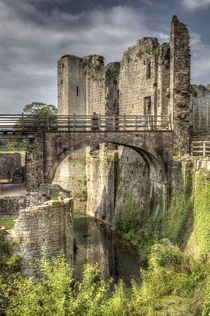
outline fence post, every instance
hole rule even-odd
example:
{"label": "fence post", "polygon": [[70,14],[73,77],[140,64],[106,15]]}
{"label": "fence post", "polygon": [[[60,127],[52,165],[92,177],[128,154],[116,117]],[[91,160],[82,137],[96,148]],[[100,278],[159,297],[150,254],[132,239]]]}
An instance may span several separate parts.
{"label": "fence post", "polygon": [[116,131],[116,118],[114,114],[113,117],[113,131]]}
{"label": "fence post", "polygon": [[49,114],[47,114],[47,119],[46,117],[47,121],[47,130],[49,130]]}
{"label": "fence post", "polygon": [[22,129],[22,133],[24,130],[24,113],[22,111],[21,121]]}
{"label": "fence post", "polygon": [[74,112],[73,117],[73,129],[75,132],[76,128],[76,114]]}
{"label": "fence post", "polygon": [[100,132],[101,130],[101,114],[99,112],[98,117],[98,128]]}
{"label": "fence post", "polygon": [[169,127],[168,125],[170,131],[171,129],[172,131],[171,120],[171,113],[169,116]]}
{"label": "fence post", "polygon": [[137,132],[137,114],[135,117],[135,129]]}
{"label": "fence post", "polygon": [[68,115],[68,130],[70,133],[70,115]]}
{"label": "fence post", "polygon": [[203,157],[207,156],[206,155],[206,141],[203,141]]}
{"label": "fence post", "polygon": [[150,114],[148,114],[148,130],[151,130],[150,118]]}
{"label": "fence post", "polygon": [[153,130],[153,122],[154,124],[153,116],[150,117],[150,123],[151,121],[150,126],[151,130]]}
{"label": "fence post", "polygon": [[124,112],[123,119],[123,129],[125,132],[126,128],[126,119],[125,114]]}

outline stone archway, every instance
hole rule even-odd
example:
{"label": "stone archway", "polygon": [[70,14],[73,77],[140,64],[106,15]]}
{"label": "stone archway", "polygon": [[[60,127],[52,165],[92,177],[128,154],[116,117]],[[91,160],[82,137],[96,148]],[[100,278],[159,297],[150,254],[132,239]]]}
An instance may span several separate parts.
{"label": "stone archway", "polygon": [[58,166],[65,157],[70,154],[79,149],[89,146],[97,145],[101,143],[110,143],[124,146],[132,148],[140,154],[148,165],[151,172],[151,180],[158,182],[167,182],[167,164],[172,158],[172,133],[160,133],[162,132],[154,133],[121,133],[117,132],[111,133],[88,133],[56,133],[54,138],[52,133],[46,133],[44,144],[46,154],[44,158],[44,178],[46,183],[51,183]]}

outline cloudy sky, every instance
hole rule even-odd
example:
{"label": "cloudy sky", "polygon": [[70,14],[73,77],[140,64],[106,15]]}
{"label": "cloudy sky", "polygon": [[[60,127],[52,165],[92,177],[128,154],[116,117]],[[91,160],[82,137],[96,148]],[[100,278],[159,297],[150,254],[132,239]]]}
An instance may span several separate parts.
{"label": "cloudy sky", "polygon": [[136,40],[144,36],[152,36],[157,37],[160,43],[169,41],[170,24],[172,15],[177,15],[179,19],[187,25],[191,36],[192,72],[192,83],[205,84],[210,83],[210,0],[72,0],[0,0],[0,113],[19,113],[25,104],[37,101],[57,105],[57,61],[62,55],[69,54],[84,56],[91,54],[100,54],[105,56],[107,62],[121,60],[123,52],[130,46],[135,44]]}

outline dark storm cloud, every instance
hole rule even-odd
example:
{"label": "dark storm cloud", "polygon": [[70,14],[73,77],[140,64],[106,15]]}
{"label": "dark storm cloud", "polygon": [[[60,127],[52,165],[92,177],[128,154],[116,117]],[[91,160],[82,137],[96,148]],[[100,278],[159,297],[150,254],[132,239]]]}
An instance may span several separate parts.
{"label": "dark storm cloud", "polygon": [[[165,0],[161,0],[158,4],[152,0],[129,1],[107,0],[105,5],[100,1],[38,0],[0,0],[0,106],[1,112],[20,112],[24,105],[33,101],[40,101],[57,104],[56,67],[57,60],[61,55],[72,54],[80,56],[96,53],[104,55],[107,62],[121,59],[122,54],[130,45],[134,45],[137,39],[146,36],[158,37],[160,42],[169,41],[170,15],[163,14],[167,9]],[[202,77],[208,81],[210,70],[210,62],[208,53],[210,49],[208,45],[203,43],[201,36],[194,32],[192,38],[192,46],[194,54],[193,65],[193,79],[198,80]],[[177,1],[182,8],[184,0]],[[205,58],[205,65],[200,58]]]}
{"label": "dark storm cloud", "polygon": [[[108,9],[93,10],[85,13],[72,14],[60,11],[55,8],[49,13],[40,12],[37,8],[32,5],[32,1],[27,1],[26,6],[23,6],[24,1],[15,6],[10,6],[11,1],[0,1],[0,19],[2,27],[0,29],[0,67],[1,71],[0,82],[0,103],[2,112],[12,111],[13,112],[20,111],[24,104],[31,102],[34,100],[52,103],[56,103],[57,99],[56,80],[56,63],[58,58],[62,55],[69,53],[81,56],[87,55],[93,53],[104,54],[108,61],[119,60],[123,51],[130,45],[135,43],[137,39],[143,36],[151,34],[151,30],[146,27],[147,23],[145,15],[141,11],[137,11],[130,7],[119,6]],[[30,17],[39,15],[39,22],[30,19]],[[159,34],[153,32],[155,36]],[[165,34],[161,35],[163,38]]]}

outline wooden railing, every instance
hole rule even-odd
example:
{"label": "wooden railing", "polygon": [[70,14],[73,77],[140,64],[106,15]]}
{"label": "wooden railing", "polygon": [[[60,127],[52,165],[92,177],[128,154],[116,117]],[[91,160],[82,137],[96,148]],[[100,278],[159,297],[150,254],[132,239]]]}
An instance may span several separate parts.
{"label": "wooden railing", "polygon": [[191,146],[191,155],[194,156],[204,156],[202,157],[210,156],[210,141],[192,141]]}
{"label": "wooden railing", "polygon": [[112,116],[96,114],[90,115],[40,115],[36,116],[32,115],[8,114],[0,114],[0,132],[5,133],[10,132],[15,133],[31,133],[41,131],[67,131],[82,132],[93,131],[107,132],[118,131],[122,132],[131,131],[135,132],[136,131],[171,130],[171,121],[169,116],[139,115],[116,115]]}

